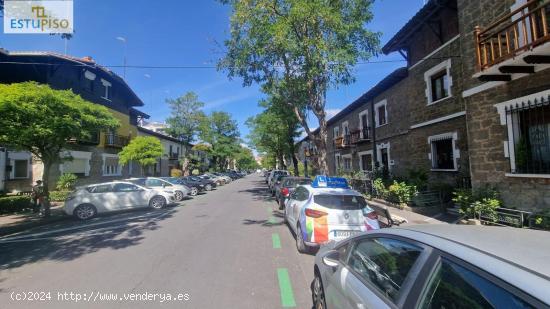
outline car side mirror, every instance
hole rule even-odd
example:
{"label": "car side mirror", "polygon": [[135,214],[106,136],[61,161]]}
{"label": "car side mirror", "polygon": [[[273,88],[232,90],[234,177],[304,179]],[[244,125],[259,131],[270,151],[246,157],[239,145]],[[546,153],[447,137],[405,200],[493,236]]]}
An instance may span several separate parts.
{"label": "car side mirror", "polygon": [[340,262],[339,261],[340,255],[339,257],[339,252],[335,250],[331,250],[333,251],[329,251],[322,259],[323,263],[327,266],[334,268],[338,267]]}
{"label": "car side mirror", "polygon": [[166,184],[164,183],[162,183],[162,187],[165,188],[166,186]]}

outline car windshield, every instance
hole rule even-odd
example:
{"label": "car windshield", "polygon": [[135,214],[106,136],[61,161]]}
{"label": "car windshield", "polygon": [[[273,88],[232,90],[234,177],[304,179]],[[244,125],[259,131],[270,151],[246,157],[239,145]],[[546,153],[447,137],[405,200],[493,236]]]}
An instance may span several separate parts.
{"label": "car windshield", "polygon": [[290,178],[292,179],[285,179],[282,186],[290,188],[295,188],[300,185],[307,185],[311,184],[312,181],[309,179],[294,179]]}
{"label": "car windshield", "polygon": [[178,178],[174,177],[169,177],[171,178],[164,178],[162,179],[172,184],[180,184],[180,180]]}
{"label": "car windshield", "polygon": [[314,195],[314,203],[318,204],[318,205],[332,209],[347,210],[360,210],[368,206],[365,200],[362,196],[352,195],[347,195],[325,194]]}

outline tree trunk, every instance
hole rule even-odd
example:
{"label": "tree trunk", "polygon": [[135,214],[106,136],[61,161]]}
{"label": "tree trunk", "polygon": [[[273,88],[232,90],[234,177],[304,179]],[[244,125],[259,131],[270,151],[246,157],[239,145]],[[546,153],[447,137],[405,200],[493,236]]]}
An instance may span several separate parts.
{"label": "tree trunk", "polygon": [[185,157],[184,156],[182,164],[182,168],[183,176],[189,176],[189,170],[188,172],[189,166],[189,158]]}
{"label": "tree trunk", "polygon": [[50,209],[51,207],[49,195],[49,189],[50,171],[53,164],[51,160],[47,159],[43,161],[44,169],[42,177],[43,189],[43,201],[41,201],[43,209],[44,209],[44,214],[43,212],[44,217],[49,217],[50,215]]}

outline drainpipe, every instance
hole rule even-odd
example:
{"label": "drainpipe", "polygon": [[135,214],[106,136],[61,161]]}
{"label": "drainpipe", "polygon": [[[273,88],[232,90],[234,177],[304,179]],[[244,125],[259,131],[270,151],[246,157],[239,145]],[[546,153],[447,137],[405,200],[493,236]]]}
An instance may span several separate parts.
{"label": "drainpipe", "polygon": [[372,126],[371,128],[372,132],[372,136],[371,138],[372,142],[373,158],[374,163],[373,170],[377,167],[378,163],[377,157],[376,140],[376,127],[375,116],[374,99],[372,99],[371,102],[371,114],[370,112],[371,118],[371,122]]}

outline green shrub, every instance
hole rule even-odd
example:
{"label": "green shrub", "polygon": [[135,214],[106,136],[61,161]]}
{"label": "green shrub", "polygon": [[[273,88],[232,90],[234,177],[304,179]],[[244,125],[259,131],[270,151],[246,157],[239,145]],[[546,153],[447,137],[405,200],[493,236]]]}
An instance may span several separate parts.
{"label": "green shrub", "polygon": [[375,195],[380,198],[386,198],[388,195],[388,190],[387,190],[383,180],[382,178],[376,178],[373,182],[373,187],[375,191]]}
{"label": "green shrub", "polygon": [[52,191],[50,192],[49,193],[50,201],[55,202],[64,202],[67,198],[71,191]]}
{"label": "green shrub", "polygon": [[78,178],[75,174],[67,173],[63,173],[59,178],[57,182],[56,188],[61,191],[64,190],[73,190],[75,186],[78,179]]}
{"label": "green shrub", "polygon": [[548,230],[550,231],[550,211],[547,210],[533,214],[531,223],[533,228],[539,229]]}
{"label": "green shrub", "polygon": [[460,208],[459,212],[469,218],[477,218],[480,214],[492,221],[498,220],[496,210],[502,206],[502,203],[499,197],[498,191],[490,187],[485,187],[472,191],[473,190],[463,189],[457,190],[453,193],[454,197],[452,199]]}
{"label": "green shrub", "polygon": [[181,177],[183,174],[182,170],[178,169],[172,169],[170,172],[170,176],[173,177]]}
{"label": "green shrub", "polygon": [[408,204],[414,196],[418,193],[416,185],[410,185],[405,182],[394,181],[392,185],[390,185],[388,189],[389,193],[390,200],[397,203],[402,204]]}
{"label": "green shrub", "polygon": [[428,184],[428,177],[429,179],[428,172],[424,169],[414,168],[407,170],[407,183],[408,183],[417,187],[417,189],[422,191],[426,189]]}
{"label": "green shrub", "polygon": [[0,214],[4,214],[24,211],[24,210],[32,208],[31,200],[30,196],[10,196],[6,197],[0,197]]}

